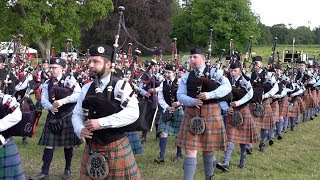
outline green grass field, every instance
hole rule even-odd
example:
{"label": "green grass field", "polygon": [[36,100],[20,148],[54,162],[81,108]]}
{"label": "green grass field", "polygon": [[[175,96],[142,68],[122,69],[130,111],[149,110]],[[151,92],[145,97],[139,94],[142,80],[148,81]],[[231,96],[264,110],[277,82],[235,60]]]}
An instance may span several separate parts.
{"label": "green grass field", "polygon": [[[319,162],[320,156],[320,141],[318,140],[319,134],[320,118],[316,118],[315,120],[304,123],[299,123],[294,131],[289,131],[283,135],[284,139],[280,141],[275,139],[275,144],[271,147],[267,147],[266,152],[258,152],[258,144],[254,144],[254,154],[247,156],[247,167],[243,170],[238,168],[239,158],[239,149],[237,146],[231,158],[230,166],[230,172],[226,174],[216,169],[215,179],[320,179],[320,174],[319,170],[320,166]],[[152,161],[159,154],[158,142],[154,140],[155,136],[155,131],[148,133],[148,140],[144,145],[145,153],[135,157],[144,180],[164,180],[183,179],[182,161],[176,162],[172,162],[171,160],[175,153],[174,138],[170,137],[167,147],[166,160],[165,164],[159,165]],[[34,175],[39,173],[42,165],[42,161],[43,147],[37,145],[41,134],[45,119],[45,113],[41,118],[38,126],[36,136],[32,139],[28,139],[29,144],[26,146],[21,145],[21,138],[16,137],[14,138],[18,146],[26,176]],[[50,179],[61,179],[60,177],[63,172],[65,163],[63,151],[63,148],[56,148],[50,170]],[[75,149],[72,167],[72,179],[77,179],[79,174],[81,158],[84,146],[82,145]],[[204,178],[204,173],[201,154],[199,154],[198,163],[195,179],[200,180]],[[223,153],[218,151],[216,159],[221,160]]]}

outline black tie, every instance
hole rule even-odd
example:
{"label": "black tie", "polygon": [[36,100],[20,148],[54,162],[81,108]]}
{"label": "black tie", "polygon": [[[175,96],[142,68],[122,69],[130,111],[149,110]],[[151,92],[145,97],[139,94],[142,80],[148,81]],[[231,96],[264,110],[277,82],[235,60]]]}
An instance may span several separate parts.
{"label": "black tie", "polygon": [[169,81],[169,86],[173,85],[172,84],[172,81],[170,79]]}

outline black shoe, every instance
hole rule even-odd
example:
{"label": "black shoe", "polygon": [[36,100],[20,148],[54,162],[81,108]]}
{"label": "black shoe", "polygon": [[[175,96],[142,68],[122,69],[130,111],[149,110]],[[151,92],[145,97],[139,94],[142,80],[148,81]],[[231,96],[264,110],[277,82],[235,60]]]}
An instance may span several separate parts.
{"label": "black shoe", "polygon": [[146,139],[142,137],[141,136],[140,140],[142,144],[147,141],[146,140]]}
{"label": "black shoe", "polygon": [[71,170],[70,169],[66,169],[65,171],[64,169],[64,172],[62,176],[62,179],[65,180],[69,179],[71,175]]}
{"label": "black shoe", "polygon": [[247,147],[246,149],[246,153],[249,154],[253,154],[253,150],[252,147]]}
{"label": "black shoe", "polygon": [[283,138],[280,134],[277,138],[278,140],[282,140]]}
{"label": "black shoe", "polygon": [[269,142],[269,146],[272,146],[274,143],[273,139],[270,139]]}
{"label": "black shoe", "polygon": [[174,162],[176,162],[182,160],[183,158],[182,154],[177,156],[176,156],[171,160]]}
{"label": "black shoe", "polygon": [[221,170],[224,172],[229,172],[229,165],[225,164],[225,162],[221,162],[223,163],[218,163],[216,164],[216,168],[220,169]]}
{"label": "black shoe", "polygon": [[313,116],[312,118],[311,116],[310,120],[314,120]]}
{"label": "black shoe", "polygon": [[238,167],[242,169],[245,168],[245,164],[239,164]]}
{"label": "black shoe", "polygon": [[316,117],[319,115],[315,114],[315,118]]}
{"label": "black shoe", "polygon": [[158,157],[154,159],[154,163],[155,162],[159,164],[163,164],[165,162],[163,158]]}
{"label": "black shoe", "polygon": [[265,144],[260,144],[259,146],[259,150],[262,152],[266,151],[265,150]]}
{"label": "black shoe", "polygon": [[28,143],[26,139],[27,138],[23,138],[22,140],[22,144],[25,146],[29,144]]}
{"label": "black shoe", "polygon": [[294,127],[291,127],[291,131],[294,131]]}
{"label": "black shoe", "polygon": [[35,176],[30,177],[29,180],[49,180],[49,175],[46,175],[42,173],[39,174]]}

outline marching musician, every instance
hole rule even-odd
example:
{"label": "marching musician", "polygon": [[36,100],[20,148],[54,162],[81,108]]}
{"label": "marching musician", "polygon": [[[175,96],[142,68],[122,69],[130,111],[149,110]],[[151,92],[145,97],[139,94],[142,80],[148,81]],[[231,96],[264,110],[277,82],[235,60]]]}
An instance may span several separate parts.
{"label": "marching musician", "polygon": [[[12,113],[5,113],[5,108],[6,110],[5,104],[10,97],[11,101],[8,107],[10,108],[14,107],[17,103],[16,98],[11,96],[11,95],[0,92],[0,179],[26,179],[22,166],[19,152],[17,146],[14,141],[11,137],[6,137],[3,132],[7,130],[16,124],[20,121],[22,117],[22,113],[19,107],[15,109]],[[0,81],[0,91],[2,91],[5,85],[2,78]],[[0,62],[0,71],[3,66],[3,62]]]}
{"label": "marching musician", "polygon": [[[274,130],[273,129],[275,126],[274,122],[274,118],[271,106],[271,97],[275,95],[279,91],[278,85],[275,78],[271,72],[267,72],[267,70],[263,69],[263,64],[261,56],[256,56],[256,60],[254,66],[254,72],[252,73],[250,81],[253,87],[254,92],[257,96],[252,99],[255,107],[251,108],[253,109],[254,118],[256,121],[258,129],[261,129],[260,137],[261,139],[259,145],[259,150],[264,152],[265,148],[265,143],[268,136],[268,133],[272,134]],[[258,104],[261,104],[263,108],[256,111]],[[273,141],[271,138],[269,141],[269,145],[273,145]]]}
{"label": "marching musician", "polygon": [[[73,153],[73,148],[81,142],[77,137],[74,131],[71,120],[72,113],[76,102],[79,97],[81,89],[79,85],[74,78],[67,78],[66,75],[63,75],[63,68],[65,61],[57,57],[55,57],[50,59],[50,66],[52,77],[48,80],[42,85],[41,102],[43,108],[48,110],[48,114],[44,128],[40,140],[39,139],[39,145],[45,146],[42,159],[43,163],[41,173],[36,176],[30,178],[33,179],[43,179],[48,178],[50,165],[52,160],[55,147],[64,147],[65,161],[65,167],[64,172],[62,176],[63,179],[68,179],[71,174],[71,164]],[[62,97],[58,100],[58,96],[62,96],[67,95],[66,97]]]}
{"label": "marching musician", "polygon": [[[140,179],[140,173],[134,157],[126,134],[116,129],[133,123],[139,116],[139,109],[136,97],[132,97],[127,106],[118,112],[113,113],[110,115],[96,119],[89,119],[84,122],[83,103],[89,96],[94,96],[95,92],[94,83],[91,82],[84,85],[82,89],[73,114],[72,119],[74,130],[78,137],[82,139],[86,144],[82,160],[82,164],[80,172],[80,179],[91,179],[89,173],[86,168],[89,159],[92,154],[91,151],[103,155],[107,160],[105,166],[109,166],[109,174],[107,175],[107,179]],[[110,81],[112,82],[113,88],[110,101],[116,101],[114,97],[121,95],[121,103],[123,103],[128,97],[132,90],[128,82],[125,86],[121,94],[119,93],[124,81],[112,76],[111,61],[113,50],[110,46],[103,45],[99,46],[94,45],[89,48],[90,62],[89,67],[91,72],[98,76],[100,82],[96,82],[104,94],[108,88],[106,88]],[[97,107],[97,114],[99,109],[103,111],[109,107]]]}
{"label": "marching musician", "polygon": [[234,148],[234,143],[237,142],[240,146],[240,162],[238,167],[243,168],[245,167],[246,157],[246,148],[247,144],[258,142],[259,136],[255,122],[251,115],[249,107],[249,101],[253,96],[253,90],[249,79],[242,75],[242,67],[241,62],[237,61],[230,64],[230,72],[231,76],[229,80],[232,86],[232,91],[233,97],[232,101],[228,110],[229,115],[228,116],[226,125],[228,140],[228,147],[224,154],[224,159],[221,163],[217,163],[217,168],[225,172],[229,171],[229,163],[232,152]]}
{"label": "marching musician", "polygon": [[[176,145],[185,149],[184,166],[184,180],[192,180],[196,170],[197,160],[197,151],[203,151],[203,161],[205,173],[205,179],[212,179],[215,165],[215,151],[220,150],[226,150],[226,146],[227,140],[225,126],[221,117],[219,103],[220,99],[224,97],[231,92],[231,85],[227,78],[223,76],[223,72],[213,68],[206,67],[206,59],[203,47],[198,47],[190,49],[190,57],[194,70],[189,73],[186,73],[181,79],[177,93],[177,98],[186,108],[185,114],[180,127],[176,141]],[[207,75],[208,71],[208,79],[202,79],[203,74]]]}
{"label": "marching musician", "polygon": [[[170,64],[166,64],[165,68],[165,72],[166,80],[161,83],[159,87],[160,90],[158,94],[158,100],[159,104],[163,110],[161,113],[160,118],[159,126],[157,132],[160,133],[160,138],[159,142],[160,152],[158,157],[153,160],[159,164],[164,162],[167,143],[167,139],[168,135],[173,136],[177,136],[184,113],[181,104],[177,99],[178,79],[176,76],[176,67]],[[174,160],[182,159],[181,147],[178,146]]]}

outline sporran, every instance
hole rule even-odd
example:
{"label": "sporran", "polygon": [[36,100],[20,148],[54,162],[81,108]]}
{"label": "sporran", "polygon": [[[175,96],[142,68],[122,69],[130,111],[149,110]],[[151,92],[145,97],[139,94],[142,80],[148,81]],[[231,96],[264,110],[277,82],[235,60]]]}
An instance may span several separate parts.
{"label": "sporran", "polygon": [[92,179],[97,180],[101,180],[106,179],[109,173],[109,168],[107,160],[103,154],[95,152],[89,156],[86,166],[86,169],[88,174]]}
{"label": "sporran", "polygon": [[193,117],[190,121],[190,131],[194,134],[198,135],[202,134],[205,130],[206,126],[205,125],[205,121],[202,117],[198,116]]}
{"label": "sporran", "polygon": [[242,125],[243,123],[243,116],[240,112],[236,111],[233,111],[231,118],[230,124],[233,126],[237,127]]}
{"label": "sporran", "polygon": [[255,103],[254,106],[254,107],[253,111],[254,109],[253,114],[257,117],[263,117],[265,113],[264,110],[263,104],[259,103]]}

